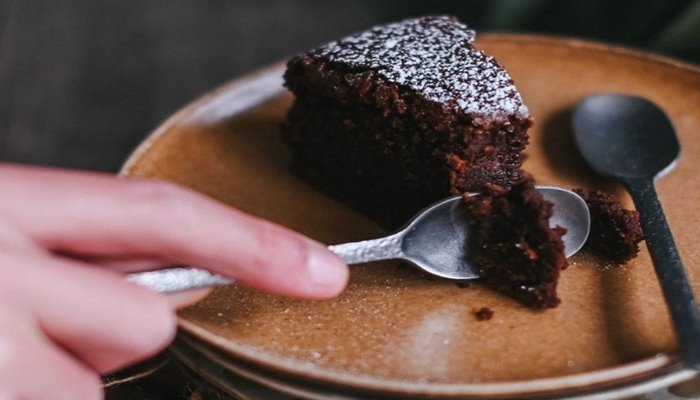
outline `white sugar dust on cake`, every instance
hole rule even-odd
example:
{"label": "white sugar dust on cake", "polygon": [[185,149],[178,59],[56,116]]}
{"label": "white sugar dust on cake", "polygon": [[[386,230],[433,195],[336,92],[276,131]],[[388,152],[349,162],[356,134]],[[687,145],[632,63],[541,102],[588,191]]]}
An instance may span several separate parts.
{"label": "white sugar dust on cake", "polygon": [[386,80],[409,88],[423,95],[426,99],[460,109],[464,112],[494,116],[515,114],[526,116],[528,111],[506,70],[491,57],[473,47],[475,32],[454,18],[446,16],[418,18],[376,27],[362,33],[332,42],[313,51],[314,55],[326,58],[329,62],[343,64],[348,67],[371,68]]}

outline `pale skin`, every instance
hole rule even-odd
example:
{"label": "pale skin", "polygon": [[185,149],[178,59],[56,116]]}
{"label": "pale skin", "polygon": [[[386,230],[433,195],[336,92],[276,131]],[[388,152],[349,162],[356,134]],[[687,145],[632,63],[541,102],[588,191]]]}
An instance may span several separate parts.
{"label": "pale skin", "polygon": [[99,399],[104,396],[98,374],[113,371],[159,352],[171,341],[175,332],[174,301],[123,280],[123,273],[177,264],[196,265],[230,277],[240,283],[274,293],[310,299],[334,297],[346,287],[348,268],[323,246],[279,225],[248,215],[191,191],[164,182],[119,178],[100,174],[0,164],[0,399]]}

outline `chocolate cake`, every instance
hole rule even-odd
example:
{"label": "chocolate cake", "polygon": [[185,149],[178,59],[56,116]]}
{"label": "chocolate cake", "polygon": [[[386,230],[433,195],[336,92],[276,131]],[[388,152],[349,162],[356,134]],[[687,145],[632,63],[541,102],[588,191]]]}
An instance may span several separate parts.
{"label": "chocolate cake", "polygon": [[330,43],[290,59],[284,82],[295,95],[295,101],[289,113],[284,138],[292,150],[294,166],[309,181],[374,217],[390,229],[396,227],[426,205],[448,195],[481,190],[487,183],[507,188],[518,181],[522,151],[528,142],[527,130],[531,124],[529,113],[507,72],[495,60],[473,46],[475,33],[455,18],[443,16],[417,18],[373,28],[365,32]]}
{"label": "chocolate cake", "polygon": [[473,196],[468,194],[464,195],[465,209],[472,225],[471,237],[473,238],[469,246],[470,259],[478,269],[482,281],[488,286],[500,292],[512,297],[533,308],[550,308],[559,304],[556,288],[561,270],[567,267],[563,243],[561,239],[565,232],[562,227],[549,228],[549,220],[552,214],[552,204],[544,199],[534,185],[534,180],[525,173],[522,179],[509,190],[496,184],[486,184],[482,194]]}
{"label": "chocolate cake", "polygon": [[585,201],[589,208],[591,216],[591,227],[589,237],[586,243],[585,248],[606,258],[615,263],[623,264],[637,256],[639,249],[639,244],[644,238],[639,221],[639,213],[635,210],[626,210],[614,196],[599,190],[581,189],[574,189]]}
{"label": "chocolate cake", "polygon": [[552,206],[536,190],[532,179],[521,172],[521,154],[528,141],[527,130],[531,124],[529,113],[507,72],[496,61],[473,46],[475,33],[453,17],[438,16],[419,18],[373,28],[300,55],[289,61],[284,83],[296,96],[289,113],[284,136],[292,151],[294,166],[308,180],[373,217],[389,228],[397,227],[425,206],[450,194],[484,193],[475,197],[465,196],[467,214],[475,223],[473,256],[485,284],[534,308],[554,307],[558,302],[556,287],[559,272],[566,266],[561,239],[563,228],[550,229],[548,224]]}

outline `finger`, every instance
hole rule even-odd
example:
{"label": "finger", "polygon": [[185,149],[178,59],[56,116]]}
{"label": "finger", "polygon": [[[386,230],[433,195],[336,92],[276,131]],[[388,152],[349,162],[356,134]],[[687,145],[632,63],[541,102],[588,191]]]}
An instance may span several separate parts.
{"label": "finger", "polygon": [[167,295],[167,299],[170,305],[174,308],[182,308],[192,304],[204,298],[210,293],[212,289],[196,289],[187,291],[174,293]]}
{"label": "finger", "polygon": [[173,311],[164,297],[127,282],[119,275],[110,271],[88,266],[53,256],[4,254],[0,261],[0,273],[3,277],[1,298],[18,299],[23,307],[33,311],[46,335],[99,372],[106,372],[148,357],[162,350],[173,339],[176,324]]}
{"label": "finger", "polygon": [[148,271],[166,268],[173,266],[173,261],[162,260],[161,258],[132,256],[124,257],[97,257],[91,256],[87,257],[66,255],[67,257],[79,260],[80,261],[117,271],[124,272]]}
{"label": "finger", "polygon": [[[27,201],[19,202],[7,200],[7,196],[0,197],[0,210],[7,210],[12,222],[46,246],[64,251],[102,255],[120,253],[156,256],[182,263],[206,268],[231,277],[240,282],[278,293],[311,298],[323,298],[335,295],[343,289],[348,279],[348,268],[323,246],[287,229],[248,215],[188,190],[160,182],[120,179],[93,174],[60,171],[26,170],[7,166],[0,175],[0,184]],[[51,207],[46,207],[43,199],[51,198]]]}
{"label": "finger", "polygon": [[0,247],[13,250],[34,253],[41,254],[45,254],[46,252],[27,236],[22,234],[19,230],[12,227],[10,225],[1,215],[0,218]]}
{"label": "finger", "polygon": [[53,345],[42,333],[36,322],[31,319],[31,312],[21,312],[5,303],[4,308],[0,309],[0,399],[40,399],[73,400],[78,399],[97,400],[103,397],[101,384],[97,373],[76,361],[71,355]]}

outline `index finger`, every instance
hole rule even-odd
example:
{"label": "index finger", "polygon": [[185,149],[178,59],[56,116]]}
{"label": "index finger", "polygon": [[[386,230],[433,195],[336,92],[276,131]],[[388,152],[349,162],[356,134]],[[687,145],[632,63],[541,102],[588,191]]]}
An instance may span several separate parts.
{"label": "index finger", "polygon": [[0,169],[0,187],[6,195],[0,197],[0,211],[12,225],[43,246],[52,250],[78,254],[97,255],[125,254],[157,257],[209,269],[246,284],[277,293],[310,298],[323,298],[335,295],[343,289],[348,279],[347,267],[324,246],[286,228],[249,215],[189,190],[164,182],[135,179],[120,179],[102,174],[2,165]]}

